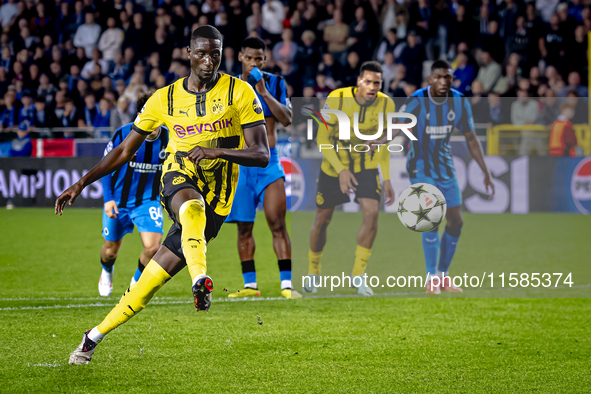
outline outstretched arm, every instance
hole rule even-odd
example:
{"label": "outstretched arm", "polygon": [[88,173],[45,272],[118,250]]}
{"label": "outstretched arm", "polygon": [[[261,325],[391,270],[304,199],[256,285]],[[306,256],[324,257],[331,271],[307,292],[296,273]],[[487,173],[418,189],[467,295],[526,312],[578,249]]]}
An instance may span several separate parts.
{"label": "outstretched arm", "polygon": [[495,190],[494,185],[491,180],[490,173],[485,163],[484,158],[483,151],[481,145],[473,131],[468,131],[470,132],[465,133],[466,140],[470,153],[472,157],[478,164],[482,170],[485,175],[484,182],[488,193],[490,187],[490,194],[489,199],[493,198]]}
{"label": "outstretched arm", "polygon": [[269,164],[270,154],[265,126],[262,123],[256,126],[244,129],[244,135],[247,146],[247,148],[241,150],[220,148],[206,148],[198,146],[192,149],[188,154],[187,158],[199,166],[199,160],[208,159],[213,159],[220,158],[241,165],[251,167],[265,167]]}
{"label": "outstretched arm", "polygon": [[111,173],[119,168],[124,164],[129,162],[144,141],[147,135],[142,135],[136,132],[131,132],[124,141],[105,156],[97,165],[78,181],[60,195],[56,201],[55,206],[55,213],[61,215],[67,201],[71,207],[75,200],[85,187],[91,184],[97,180]]}

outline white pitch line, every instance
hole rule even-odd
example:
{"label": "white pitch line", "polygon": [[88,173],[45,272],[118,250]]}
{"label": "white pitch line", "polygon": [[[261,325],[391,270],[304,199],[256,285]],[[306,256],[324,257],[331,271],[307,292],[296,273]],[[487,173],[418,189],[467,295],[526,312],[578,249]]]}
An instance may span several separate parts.
{"label": "white pitch line", "polygon": [[[29,306],[17,307],[1,307],[0,311],[33,310],[56,309],[86,308],[93,307],[113,307],[117,303],[113,303],[95,302],[97,303],[81,304],[55,305]],[[371,297],[354,294],[309,295],[302,299],[336,299],[359,298],[381,298],[393,296],[423,296],[423,292],[390,292],[388,293],[378,293]],[[225,298],[216,298],[212,300],[214,303],[223,302],[242,302],[285,301],[289,299],[282,297],[254,297],[232,298],[223,297]],[[163,305],[186,304],[193,303],[193,300],[180,299],[175,297],[160,297],[153,300],[149,305]],[[510,288],[490,289],[497,291],[534,290],[548,290],[575,289],[590,288],[591,284],[577,285],[570,287],[529,288]],[[38,299],[30,298],[14,299],[14,300],[25,301],[51,300],[53,298],[42,298]],[[95,297],[90,298],[79,298],[79,300],[95,300],[101,298]],[[464,297],[469,299],[486,298],[497,298],[495,297]],[[55,298],[55,300],[69,300],[66,298]],[[525,298],[543,298],[541,297],[522,297]]]}

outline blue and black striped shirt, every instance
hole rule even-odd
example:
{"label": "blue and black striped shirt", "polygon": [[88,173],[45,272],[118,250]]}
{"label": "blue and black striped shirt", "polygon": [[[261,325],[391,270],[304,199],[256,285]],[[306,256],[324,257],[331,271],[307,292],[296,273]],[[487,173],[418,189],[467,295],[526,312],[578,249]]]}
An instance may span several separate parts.
{"label": "blue and black striped shirt", "polygon": [[[137,207],[147,202],[159,199],[160,181],[165,154],[165,149],[168,142],[168,130],[162,126],[159,137],[154,140],[146,140],[138,150],[132,160],[113,173],[102,178],[101,181],[103,186],[104,202],[114,200],[119,208],[130,208]],[[104,156],[123,141],[131,131],[132,122],[118,129],[105,149]]]}
{"label": "blue and black striped shirt", "polygon": [[453,130],[457,128],[466,133],[474,130],[474,123],[470,103],[461,93],[452,88],[446,99],[431,97],[429,87],[418,90],[409,97],[401,108],[401,112],[412,113],[417,117],[417,124],[412,130],[413,135],[417,137],[417,141],[411,141],[410,147],[407,157],[407,169],[411,177],[416,177],[417,172],[423,172],[426,176],[439,180],[452,179],[455,174],[449,141]]}

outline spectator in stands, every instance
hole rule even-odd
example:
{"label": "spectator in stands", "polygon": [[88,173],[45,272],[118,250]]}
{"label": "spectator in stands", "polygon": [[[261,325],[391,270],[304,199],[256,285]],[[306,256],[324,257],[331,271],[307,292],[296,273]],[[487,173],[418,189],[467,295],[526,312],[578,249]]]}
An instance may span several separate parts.
{"label": "spectator in stands", "polygon": [[454,76],[455,80],[452,85],[456,89],[462,93],[465,94],[469,92],[472,83],[476,77],[477,73],[475,66],[469,63],[469,52],[459,52],[457,58],[457,67],[454,72]]}
{"label": "spectator in stands", "polygon": [[298,73],[304,85],[313,85],[315,80],[317,68],[320,60],[320,49],[315,45],[316,35],[311,30],[307,30],[302,33],[302,44],[299,48],[294,62],[298,65]]}
{"label": "spectator in stands", "polygon": [[252,14],[245,19],[246,30],[250,33],[255,32],[258,36],[258,32],[261,30],[262,20],[261,5],[257,2],[253,2],[251,6],[251,10]]}
{"label": "spectator in stands", "polygon": [[[291,29],[284,29],[281,35],[282,41],[278,42],[273,48],[273,56],[277,64],[281,69],[283,74],[286,78],[294,72],[294,60],[298,51],[298,45],[293,40],[293,33]],[[279,2],[275,0],[272,2]]]}
{"label": "spectator in stands", "polygon": [[418,86],[422,80],[423,61],[425,60],[425,52],[423,47],[419,42],[419,37],[416,31],[410,30],[407,36],[407,45],[402,51],[400,58],[400,63],[404,65],[406,69],[406,79],[411,83]]}
{"label": "spectator in stands", "polygon": [[113,60],[118,52],[120,51],[123,42],[124,36],[123,32],[120,28],[116,27],[116,21],[114,17],[109,17],[107,20],[107,28],[100,37],[98,44],[98,48],[102,53],[104,60],[109,61]]}
{"label": "spectator in stands", "polygon": [[564,83],[562,77],[554,66],[548,66],[545,70],[545,76],[547,80],[547,83],[550,88],[556,92],[561,91],[564,87]]}
{"label": "spectator in stands", "polygon": [[11,157],[27,157],[31,156],[32,148],[31,140],[28,129],[30,125],[26,121],[19,124],[16,131],[17,137],[13,140],[9,155]]}
{"label": "spectator in stands", "polygon": [[[411,5],[409,8],[409,22],[408,26],[409,30],[414,30],[420,38],[425,48],[427,58],[430,60],[434,60],[434,41],[433,39],[436,33],[436,20],[428,0],[419,0]],[[407,73],[410,71],[407,64]]]}
{"label": "spectator in stands", "polygon": [[347,43],[350,33],[348,25],[343,22],[343,14],[341,9],[336,8],[333,15],[334,23],[329,25],[325,29],[323,38],[328,47],[328,51],[332,53],[336,61],[342,65],[346,63],[347,52],[346,54],[347,47]]}
{"label": "spectator in stands", "polygon": [[358,6],[355,10],[355,20],[350,24],[349,29],[351,45],[349,50],[355,51],[359,54],[361,58],[365,59],[371,56],[371,52],[373,51],[372,41],[370,35],[370,27],[366,18],[364,9],[362,6]]}
{"label": "spectator in stands", "polygon": [[515,97],[516,95],[518,84],[518,79],[517,70],[516,66],[512,64],[508,64],[505,69],[505,75],[501,77],[493,87],[492,91],[500,95],[507,97]]}
{"label": "spectator in stands", "polygon": [[262,16],[261,23],[262,31],[261,38],[270,40],[274,46],[283,36],[282,32],[283,30],[283,21],[285,18],[285,13],[283,4],[278,0],[265,1],[262,7]]}
{"label": "spectator in stands", "polygon": [[386,4],[382,7],[380,18],[380,24],[382,33],[385,37],[391,29],[397,30],[398,24],[398,16],[405,12],[405,6],[399,3],[395,0],[387,0]]}
{"label": "spectator in stands", "polygon": [[448,58],[454,58],[457,51],[457,45],[461,42],[467,42],[468,44],[472,44],[474,40],[473,39],[474,33],[477,28],[472,18],[466,15],[466,8],[465,4],[459,3],[453,3],[458,4],[456,10],[455,19],[449,25],[449,32],[448,36],[449,46]]}
{"label": "spectator in stands", "polygon": [[96,47],[101,33],[101,29],[99,25],[95,23],[94,19],[94,15],[91,13],[87,13],[85,16],[85,24],[78,27],[78,28],[74,37],[74,46],[79,47],[83,47],[85,51],[87,57],[92,57],[92,52]]}
{"label": "spectator in stands", "polygon": [[2,67],[6,72],[10,72],[11,71],[12,61],[12,57],[10,53],[10,48],[7,46],[3,46],[1,52],[0,67]]}
{"label": "spectator in stands", "polygon": [[44,73],[39,77],[39,86],[37,89],[37,97],[42,98],[47,103],[52,103],[54,94],[57,90],[55,86],[51,84],[48,75]]}
{"label": "spectator in stands", "polygon": [[587,105],[584,101],[580,99],[576,91],[570,91],[567,95],[566,103],[570,105],[575,111],[572,121],[575,124],[585,124],[589,123],[589,114]]}
{"label": "spectator in stands", "polygon": [[471,86],[471,95],[470,102],[472,109],[474,120],[477,123],[486,123],[490,122],[488,110],[489,111],[488,103],[484,98],[485,91],[482,83],[478,80],[474,80]]}
{"label": "spectator in stands", "polygon": [[84,97],[85,107],[84,105],[83,117],[84,125],[87,127],[92,127],[99,110],[94,94],[89,93]]}
{"label": "spectator in stands", "polygon": [[33,104],[33,101],[30,90],[24,90],[22,94],[21,101],[22,105],[18,113],[18,120],[19,124],[26,120],[30,126],[33,123],[35,115],[35,108]]}
{"label": "spectator in stands", "polygon": [[105,98],[101,98],[99,102],[99,110],[96,115],[94,119],[93,125],[95,129],[95,138],[106,137],[110,137],[110,133],[104,129],[110,128],[111,124],[111,104],[109,100]]}
{"label": "spectator in stands", "polygon": [[562,104],[560,108],[560,114],[552,125],[549,141],[549,153],[551,156],[566,157],[575,157],[576,153],[575,148],[577,144],[577,138],[575,134],[571,120],[574,116],[574,108],[573,108],[567,104]]}
{"label": "spectator in stands", "polygon": [[345,86],[356,86],[357,77],[359,76],[359,71],[361,64],[359,55],[353,51],[348,54],[347,63],[343,70],[343,76],[342,80]]}
{"label": "spectator in stands", "polygon": [[569,15],[569,7],[568,3],[564,2],[558,5],[557,9],[557,13],[559,20],[560,29],[564,32],[567,37],[569,37],[569,40],[573,38],[574,34],[574,31],[578,24],[574,17]]}
{"label": "spectator in stands", "polygon": [[482,83],[485,92],[489,92],[494,86],[500,77],[501,75],[501,68],[499,64],[495,61],[488,50],[483,50],[481,54],[481,66],[477,75],[477,80]]}
{"label": "spectator in stands", "polygon": [[13,22],[14,24],[14,19],[17,15],[19,11],[18,5],[16,4],[16,0],[8,0],[8,2],[4,4],[0,7],[0,24],[6,32],[6,28],[10,27]]}
{"label": "spectator in stands", "polygon": [[91,60],[84,65],[80,74],[82,78],[87,79],[91,79],[91,77],[97,73],[95,69],[96,65],[100,66],[101,72],[98,74],[102,74],[104,69],[105,74],[109,68],[109,63],[106,59],[102,58],[101,52],[96,48],[92,50],[92,56]]}
{"label": "spectator in stands", "polygon": [[[526,90],[519,89],[517,93],[518,99],[512,103],[511,110],[511,124],[518,126],[534,125],[538,119],[540,111],[540,105],[534,100],[530,99],[529,94]],[[540,132],[532,130],[521,130],[520,133],[521,138],[518,152],[520,156],[529,155],[535,150],[538,155],[544,154],[545,150],[545,145],[542,140]]]}
{"label": "spectator in stands", "polygon": [[514,34],[516,27],[516,20],[519,14],[519,8],[517,3],[513,0],[504,0],[504,6],[498,12],[499,20],[500,24],[499,29],[499,37],[504,40],[510,37]]}
{"label": "spectator in stands", "polygon": [[581,77],[578,72],[572,71],[568,76],[568,84],[560,92],[556,92],[558,97],[566,97],[569,92],[573,91],[577,93],[578,97],[588,97],[588,88],[581,85]]}
{"label": "spectator in stands", "polygon": [[391,80],[391,81],[387,88],[386,93],[393,97],[407,97],[405,89],[409,84],[406,79],[406,67],[402,64],[397,64],[395,78]]}
{"label": "spectator in stands", "polygon": [[242,69],[240,63],[236,60],[234,48],[230,47],[225,47],[223,51],[224,51],[222,62],[220,66],[219,70],[233,76],[240,74]]}
{"label": "spectator in stands", "polygon": [[329,93],[335,89],[330,87],[327,84],[327,79],[325,75],[320,73],[316,75],[316,83],[313,88],[314,90],[314,96],[320,98],[328,97]]}
{"label": "spectator in stands", "polygon": [[18,110],[16,98],[16,94],[15,90],[9,88],[8,92],[4,96],[4,104],[5,108],[0,116],[0,131],[5,132],[11,132],[18,124]]}
{"label": "spectator in stands", "polygon": [[544,59],[547,64],[555,66],[562,74],[564,72],[566,56],[565,45],[568,39],[564,32],[560,27],[560,21],[558,15],[553,13],[545,33],[539,40],[539,48],[543,61]]}
{"label": "spectator in stands", "polygon": [[110,127],[114,130],[116,130],[124,125],[129,123],[133,121],[133,120],[129,111],[130,105],[130,101],[127,97],[123,96],[117,101],[117,105],[115,109],[111,111]]}
{"label": "spectator in stands", "polygon": [[47,128],[56,126],[55,120],[55,116],[52,110],[48,106],[44,98],[40,97],[37,97],[34,104],[35,108],[35,115],[33,121],[33,126],[37,128]]}
{"label": "spectator in stands", "polygon": [[548,23],[553,15],[560,1],[561,0],[535,0],[535,8],[539,13],[543,22]]}
{"label": "spectator in stands", "polygon": [[397,29],[393,28],[388,31],[386,36],[380,45],[377,54],[377,61],[384,62],[385,55],[388,51],[394,54],[395,49],[401,42],[398,40],[396,30]]}
{"label": "spectator in stands", "polygon": [[488,95],[487,101],[489,109],[489,126],[507,123],[508,120],[506,116],[506,112],[503,106],[503,101],[498,93],[494,92],[490,92]]}
{"label": "spectator in stands", "polygon": [[39,85],[39,76],[40,72],[39,65],[33,63],[29,65],[29,72],[27,78],[25,82],[26,86],[31,90],[36,90]]}
{"label": "spectator in stands", "polygon": [[318,71],[326,76],[329,81],[331,78],[337,88],[338,86],[339,88],[342,74],[342,68],[340,63],[336,62],[333,53],[327,52],[322,55],[322,61],[319,66]]}
{"label": "spectator in stands", "polygon": [[[65,100],[63,113],[61,115],[61,122],[60,126],[69,128],[76,127],[83,127],[87,126],[78,109],[72,99],[68,98]],[[65,133],[63,137],[73,137],[73,134]]]}
{"label": "spectator in stands", "polygon": [[390,86],[391,81],[396,77],[396,70],[397,66],[394,63],[394,56],[392,52],[386,52],[384,62],[382,65],[382,71],[383,69],[382,76],[383,82],[382,89],[383,91],[387,90],[387,87]]}
{"label": "spectator in stands", "polygon": [[133,24],[125,33],[125,37],[121,47],[126,48],[132,48],[134,55],[138,58],[143,58],[148,52],[150,44],[150,40],[146,38],[149,34],[151,37],[151,33],[145,28],[143,16],[140,12],[133,14]]}
{"label": "spectator in stands", "polygon": [[550,89],[546,91],[545,96],[540,99],[544,105],[543,110],[541,116],[541,122],[545,125],[550,125],[557,119],[560,114],[560,102],[559,102],[556,94],[557,93]]}

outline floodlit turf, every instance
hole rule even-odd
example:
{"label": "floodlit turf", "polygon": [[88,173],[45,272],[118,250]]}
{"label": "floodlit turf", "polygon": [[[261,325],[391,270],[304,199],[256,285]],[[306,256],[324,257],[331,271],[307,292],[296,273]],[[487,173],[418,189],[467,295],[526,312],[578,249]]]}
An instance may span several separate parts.
{"label": "floodlit turf", "polygon": [[[353,392],[395,392],[492,393],[523,392],[573,393],[589,392],[591,363],[590,302],[586,299],[435,299],[388,297],[215,302],[208,313],[194,312],[189,292],[190,281],[186,270],[166,284],[152,304],[100,344],[90,366],[68,366],[67,356],[80,343],[82,331],[96,325],[117,301],[133,274],[141,247],[137,233],[126,237],[116,266],[114,297],[97,298],[101,218],[100,210],[68,209],[62,218],[52,216],[51,209],[17,209],[0,214],[0,392],[154,392],[255,393],[278,392],[312,393]],[[455,263],[458,270],[475,272],[491,261],[499,261],[495,269],[530,270],[557,266],[574,269],[581,268],[571,261],[589,261],[589,217],[565,215],[490,216],[465,214],[466,227]],[[419,236],[401,228],[392,215],[380,217],[380,231],[368,273],[380,277],[399,273],[423,274]],[[225,225],[219,237],[208,247],[209,271],[216,284],[215,299],[241,287],[240,265],[236,254],[236,225]],[[322,269],[329,275],[345,270],[337,264],[351,266],[356,236],[347,225],[352,217],[335,216]],[[258,281],[265,297],[280,297],[277,266],[264,220],[256,224]],[[296,275],[306,272],[305,251],[301,249],[313,215],[291,216]],[[585,296],[585,269],[580,269],[579,290],[559,295]],[[387,260],[383,248],[401,245],[396,260]],[[341,289],[341,295],[352,294],[350,289]],[[504,297],[500,291],[487,294]],[[403,260],[407,268],[395,262]]]}

